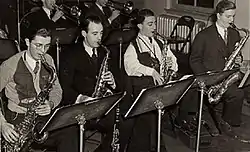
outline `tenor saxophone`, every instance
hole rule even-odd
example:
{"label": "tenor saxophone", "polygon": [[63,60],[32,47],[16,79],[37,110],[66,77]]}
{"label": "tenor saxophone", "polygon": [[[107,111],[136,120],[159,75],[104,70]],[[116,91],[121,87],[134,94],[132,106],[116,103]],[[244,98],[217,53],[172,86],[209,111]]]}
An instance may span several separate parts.
{"label": "tenor saxophone", "polygon": [[50,76],[49,81],[46,85],[37,96],[36,98],[31,104],[27,110],[23,119],[20,124],[14,124],[14,128],[15,130],[19,135],[18,141],[15,143],[10,143],[5,140],[2,140],[2,144],[3,152],[27,152],[29,151],[31,147],[30,146],[33,142],[34,141],[42,143],[43,142],[47,139],[48,135],[46,132],[44,135],[38,137],[34,131],[36,124],[38,121],[36,119],[38,116],[35,111],[38,106],[44,103],[50,92],[54,83],[54,82],[57,78],[56,72],[54,68],[46,62],[44,56],[40,56],[42,57],[42,63],[45,67],[45,68],[49,70],[51,75]]}
{"label": "tenor saxophone", "polygon": [[[208,98],[209,103],[216,104],[219,102],[223,94],[227,91],[229,86],[230,86],[234,83],[242,79],[242,75],[240,71],[237,71],[229,76],[229,77],[222,82],[216,85],[210,87],[207,92]],[[236,43],[234,50],[229,57],[225,64],[223,71],[227,70],[231,70],[234,66],[235,65],[234,63],[235,59],[240,52],[242,48],[245,44],[249,37],[249,30],[242,28],[241,29],[237,28],[234,24],[230,24],[232,25],[230,26],[238,31],[243,31],[245,34],[245,36],[241,38],[240,42],[238,43]]]}

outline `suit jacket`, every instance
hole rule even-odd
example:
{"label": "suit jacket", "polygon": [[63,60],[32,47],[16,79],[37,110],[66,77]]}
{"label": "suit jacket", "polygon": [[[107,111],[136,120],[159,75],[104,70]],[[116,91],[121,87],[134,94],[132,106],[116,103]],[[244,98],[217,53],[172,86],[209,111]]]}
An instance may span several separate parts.
{"label": "suit jacket", "polygon": [[98,75],[100,66],[105,52],[102,50],[98,50],[98,64],[96,67],[93,61],[89,55],[85,50],[83,43],[79,43],[77,44],[72,45],[74,46],[68,47],[71,49],[64,52],[61,57],[62,61],[60,65],[60,83],[63,89],[63,100],[62,104],[64,105],[73,104],[75,101],[78,95],[81,94],[91,96],[94,91],[94,88],[97,80],[96,77]]}
{"label": "suit jacket", "polygon": [[240,37],[239,32],[234,29],[230,28],[228,28],[228,39],[227,46],[225,43],[223,39],[218,32],[215,24],[214,24],[209,27],[198,33],[195,38],[192,45],[192,48],[190,56],[190,65],[192,69],[195,74],[203,73],[209,71],[222,71],[228,58],[232,52],[233,52],[235,43],[239,41]]}
{"label": "suit jacket", "polygon": [[95,16],[99,16],[99,17],[101,20],[104,26],[104,28],[106,28],[110,26],[110,24],[108,20],[108,19],[110,16],[111,10],[109,8],[105,7],[103,7],[104,14],[101,10],[100,10],[98,6],[94,3],[87,11],[86,14],[86,16],[95,15]]}
{"label": "suit jacket", "polygon": [[111,15],[112,12],[111,11],[108,7],[103,7],[104,14],[101,10],[100,10],[98,6],[94,3],[86,12],[86,17],[89,16],[94,15],[99,17],[100,18],[104,28],[103,40],[104,39],[108,36],[108,34],[111,30],[112,28],[110,23],[108,19]]}

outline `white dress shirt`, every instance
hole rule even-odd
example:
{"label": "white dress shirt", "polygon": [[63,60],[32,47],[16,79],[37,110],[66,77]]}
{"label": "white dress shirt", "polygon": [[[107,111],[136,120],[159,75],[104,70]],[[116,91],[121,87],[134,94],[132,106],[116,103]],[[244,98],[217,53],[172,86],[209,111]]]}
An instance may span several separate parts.
{"label": "white dress shirt", "polygon": [[[132,43],[128,46],[128,47],[124,55],[124,64],[125,70],[129,76],[152,76],[154,69],[150,67],[144,65],[139,62],[137,54],[135,49]],[[162,55],[161,50],[154,38],[152,38],[152,42],[151,44],[147,36],[145,36],[139,33],[136,39],[136,42],[139,48],[140,53],[145,52],[149,52],[151,56],[151,57],[155,58],[156,55],[156,57],[160,62],[161,65],[162,63]],[[173,62],[173,64],[171,68],[172,70],[177,71],[178,69],[177,60],[176,58],[171,51],[169,47],[168,46],[167,56],[171,57]]]}
{"label": "white dress shirt", "polygon": [[219,25],[218,24],[216,21],[216,26],[217,30],[223,40],[225,36],[225,28],[224,28]]}

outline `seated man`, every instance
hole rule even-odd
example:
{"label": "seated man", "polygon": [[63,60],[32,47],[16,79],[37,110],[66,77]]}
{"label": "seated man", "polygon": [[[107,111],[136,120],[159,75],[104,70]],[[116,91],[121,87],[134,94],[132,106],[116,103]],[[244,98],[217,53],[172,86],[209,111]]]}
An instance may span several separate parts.
{"label": "seated man", "polygon": [[[162,64],[164,68],[172,69],[175,73],[178,69],[176,58],[173,54],[169,48],[167,48],[167,54],[165,59],[162,54],[163,46],[162,42],[155,38],[154,37],[155,32],[156,28],[156,19],[153,12],[148,9],[143,9],[138,12],[138,16],[136,20],[139,31],[138,35],[135,40],[131,42],[126,51],[124,55],[124,64],[125,70],[131,80],[134,100],[139,94],[142,89],[145,88],[163,84],[164,80],[164,75],[160,71]],[[156,136],[155,136],[154,132],[156,132],[156,122],[154,113],[150,112],[136,117],[136,122],[130,144],[127,150],[132,152],[137,151],[148,151],[152,150],[155,151]]]}
{"label": "seated man", "polygon": [[[225,68],[225,63],[229,60],[229,56],[231,55],[234,50],[234,46],[240,41],[240,36],[238,31],[229,25],[233,23],[236,11],[236,6],[232,1],[222,0],[217,4],[215,13],[217,18],[216,22],[207,28],[197,34],[193,43],[190,58],[190,64],[193,71],[196,74],[204,73],[210,71],[221,71]],[[224,104],[223,108],[222,117],[219,121],[219,125],[222,132],[226,133],[231,136],[236,137],[240,136],[235,129],[241,125],[241,117],[242,105],[244,97],[244,90],[238,88],[239,82],[237,82],[227,86],[226,91],[222,96],[221,100]],[[235,57],[233,64],[238,66],[242,61],[242,57],[240,53]]]}
{"label": "seated man", "polygon": [[[103,95],[98,95],[101,90],[95,89],[95,87],[100,85],[95,83],[101,82],[100,88],[109,88],[107,89],[115,93],[117,90],[114,76],[113,75],[110,70],[110,60],[104,64],[102,64],[104,59],[107,55],[108,51],[104,49],[100,46],[103,33],[103,26],[99,17],[90,15],[86,17],[85,21],[81,25],[81,33],[85,39],[83,41],[78,43],[71,47],[69,51],[64,54],[65,58],[64,61],[61,65],[60,76],[62,87],[64,91],[63,97],[63,101],[62,105],[67,105],[76,103],[75,101],[79,102],[83,102],[85,100],[97,97],[103,97]],[[114,111],[114,109],[109,115],[102,119],[101,119],[99,123],[92,121],[86,124],[86,129],[93,129],[102,130],[106,135],[102,143],[96,151],[108,152],[112,151],[111,142],[113,137]],[[122,135],[120,133],[120,151],[123,151],[126,145],[127,141],[127,134]],[[100,67],[104,67],[102,72],[100,71]],[[129,130],[124,126],[124,131]],[[120,121],[121,127],[123,122]],[[123,134],[123,131],[119,131],[122,133]]]}
{"label": "seated man", "polygon": [[[16,146],[20,144],[21,140],[25,139],[27,133],[30,133],[30,131],[34,125],[33,119],[34,117],[30,113],[34,113],[38,116],[48,116],[54,108],[58,106],[62,97],[62,90],[57,77],[52,77],[56,74],[53,59],[46,53],[50,46],[51,40],[51,34],[49,30],[43,28],[38,30],[31,30],[31,34],[25,41],[28,49],[21,52],[13,56],[1,64],[0,69],[0,93],[5,87],[5,92],[8,102],[7,108],[4,115],[0,112],[1,133],[3,137],[4,144],[2,145],[3,151],[10,151]],[[55,147],[57,151],[64,152],[78,152],[79,150],[78,130],[77,126],[72,126],[70,127],[61,129],[51,133],[43,145]],[[42,90],[46,92],[49,96],[41,96]],[[27,109],[32,105],[38,105],[33,109]],[[48,87],[48,83],[52,83],[52,85]]]}

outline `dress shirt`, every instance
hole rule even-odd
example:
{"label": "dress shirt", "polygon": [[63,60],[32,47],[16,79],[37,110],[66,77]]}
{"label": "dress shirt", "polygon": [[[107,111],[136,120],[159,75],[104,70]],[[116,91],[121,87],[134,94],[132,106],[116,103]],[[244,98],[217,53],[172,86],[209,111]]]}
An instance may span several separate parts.
{"label": "dress shirt", "polygon": [[[143,76],[141,75],[148,76],[152,76],[153,71],[154,69],[150,67],[144,65],[139,62],[137,54],[135,49],[132,43],[128,46],[128,47],[125,53],[124,58],[124,62],[125,70],[129,76]],[[150,43],[150,41],[147,36],[145,36],[140,33],[139,33],[136,39],[136,43],[138,44],[139,50],[141,53],[145,52],[149,52],[151,56],[151,57],[155,58],[156,57],[160,62],[161,65],[162,57],[161,50],[158,44],[155,40],[156,39],[152,38],[152,43]],[[177,60],[175,56],[173,54],[169,48],[167,55],[168,56],[172,57],[173,63],[171,70],[172,69],[175,71],[179,70],[178,69]]]}
{"label": "dress shirt", "polygon": [[[93,55],[93,51],[95,54],[97,58],[98,54],[97,56],[97,51],[96,47],[95,49],[91,47],[87,45],[85,41],[84,40],[83,44],[86,51],[89,55],[91,58]],[[94,51],[92,50],[94,49]]]}
{"label": "dress shirt", "polygon": [[[216,27],[218,32],[223,40],[224,40],[225,34],[228,34],[226,33],[225,32],[225,28],[224,28],[219,25],[218,24],[216,21]],[[227,29],[226,28],[226,30],[227,30]]]}
{"label": "dress shirt", "polygon": [[[104,11],[102,6],[101,6],[97,3],[95,3],[96,5],[103,13],[104,14],[106,15]],[[111,20],[108,18],[109,23],[111,24]]]}
{"label": "dress shirt", "polygon": [[51,19],[50,14],[51,16],[51,11],[47,8],[45,8],[44,6],[42,7],[45,12],[47,15],[49,19]]}

